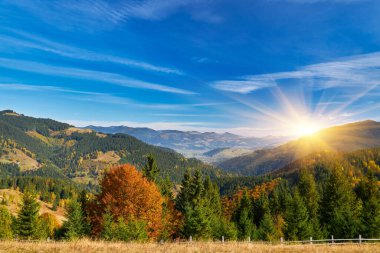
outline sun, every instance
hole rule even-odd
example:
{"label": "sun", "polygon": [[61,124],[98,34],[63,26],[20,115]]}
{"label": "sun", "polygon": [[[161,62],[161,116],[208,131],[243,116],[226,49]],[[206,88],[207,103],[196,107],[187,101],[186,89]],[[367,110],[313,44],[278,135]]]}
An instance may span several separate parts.
{"label": "sun", "polygon": [[315,134],[317,132],[323,128],[323,127],[320,123],[312,121],[313,120],[310,120],[306,121],[299,121],[292,125],[294,135],[299,136],[307,136]]}

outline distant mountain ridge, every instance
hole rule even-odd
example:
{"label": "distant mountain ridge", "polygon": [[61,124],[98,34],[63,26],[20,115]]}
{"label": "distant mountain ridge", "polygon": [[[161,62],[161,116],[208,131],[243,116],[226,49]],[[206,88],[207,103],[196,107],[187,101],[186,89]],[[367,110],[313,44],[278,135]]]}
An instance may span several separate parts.
{"label": "distant mountain ridge", "polygon": [[118,133],[124,133],[135,137],[138,139],[150,144],[170,148],[181,153],[188,157],[207,158],[207,156],[203,156],[204,153],[212,150],[224,148],[237,148],[254,149],[266,147],[275,146],[289,139],[285,137],[263,137],[265,138],[247,137],[241,136],[227,132],[222,134],[213,132],[182,131],[174,130],[155,130],[148,128],[136,128],[125,126],[113,126],[109,127],[93,126],[87,126],[86,128],[100,132],[113,134]]}
{"label": "distant mountain ridge", "polygon": [[380,123],[375,121],[368,120],[364,121],[347,124],[324,129],[313,135],[303,137],[274,148],[257,150],[249,154],[233,158],[219,163],[218,166],[224,170],[230,172],[234,172],[245,175],[260,175],[269,173],[278,170],[299,159],[313,153],[324,151],[347,152],[355,151],[360,149],[378,147],[380,146]]}

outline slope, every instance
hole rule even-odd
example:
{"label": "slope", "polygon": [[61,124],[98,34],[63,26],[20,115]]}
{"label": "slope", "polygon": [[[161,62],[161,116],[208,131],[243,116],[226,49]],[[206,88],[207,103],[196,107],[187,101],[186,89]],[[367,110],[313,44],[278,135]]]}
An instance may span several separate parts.
{"label": "slope", "polygon": [[258,150],[246,155],[230,159],[217,165],[224,170],[230,172],[236,172],[245,175],[261,175],[281,168],[292,162],[315,152],[327,151],[340,152],[340,151],[347,152],[354,151],[360,149],[380,146],[380,123],[370,120],[337,126],[325,129],[313,135],[303,137],[295,141],[292,141],[275,148]]}

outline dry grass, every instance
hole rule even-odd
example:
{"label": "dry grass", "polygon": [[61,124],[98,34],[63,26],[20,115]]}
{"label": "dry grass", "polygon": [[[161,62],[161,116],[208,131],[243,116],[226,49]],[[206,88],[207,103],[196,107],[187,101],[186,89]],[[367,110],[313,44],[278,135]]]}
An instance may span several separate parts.
{"label": "dry grass", "polygon": [[338,253],[342,252],[347,253],[380,253],[380,244],[349,244],[341,245],[337,244],[331,245],[273,245],[265,244],[243,243],[232,242],[226,243],[197,242],[189,243],[167,243],[163,244],[151,243],[118,243],[98,242],[85,240],[74,242],[22,242],[8,241],[0,242],[0,253],[19,252],[56,252],[65,253],[72,252],[101,253],[110,252],[114,253],[119,252],[126,252],[130,253],[143,252],[157,252],[168,253],[179,252],[183,253],[202,252],[231,252],[242,253],[246,252],[265,253]]}
{"label": "dry grass", "polygon": [[[19,210],[21,205],[23,192],[22,193],[16,190],[10,189],[0,189],[0,203],[4,198],[6,203],[5,207],[15,216],[17,216]],[[63,208],[62,207],[58,207],[56,211],[51,210],[52,205],[48,203],[38,200],[40,204],[41,208],[40,209],[40,215],[47,213],[51,214],[56,217],[60,225],[66,220],[65,216],[65,212]]]}

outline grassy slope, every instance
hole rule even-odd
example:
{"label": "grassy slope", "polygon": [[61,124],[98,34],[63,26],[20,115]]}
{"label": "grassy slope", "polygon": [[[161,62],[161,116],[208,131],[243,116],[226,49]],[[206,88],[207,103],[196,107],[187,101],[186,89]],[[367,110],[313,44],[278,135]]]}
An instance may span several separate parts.
{"label": "grassy slope", "polygon": [[[6,205],[5,205],[12,214],[12,215],[17,216],[17,214],[20,208],[20,206],[22,202],[22,195],[24,194],[16,190],[10,189],[0,189],[0,202],[2,202],[5,198]],[[65,216],[64,209],[60,207],[58,207],[56,211],[51,210],[52,205],[39,200],[40,206],[41,206],[40,210],[40,214],[48,213],[54,215],[61,224],[62,224],[64,220],[66,220]]]}

